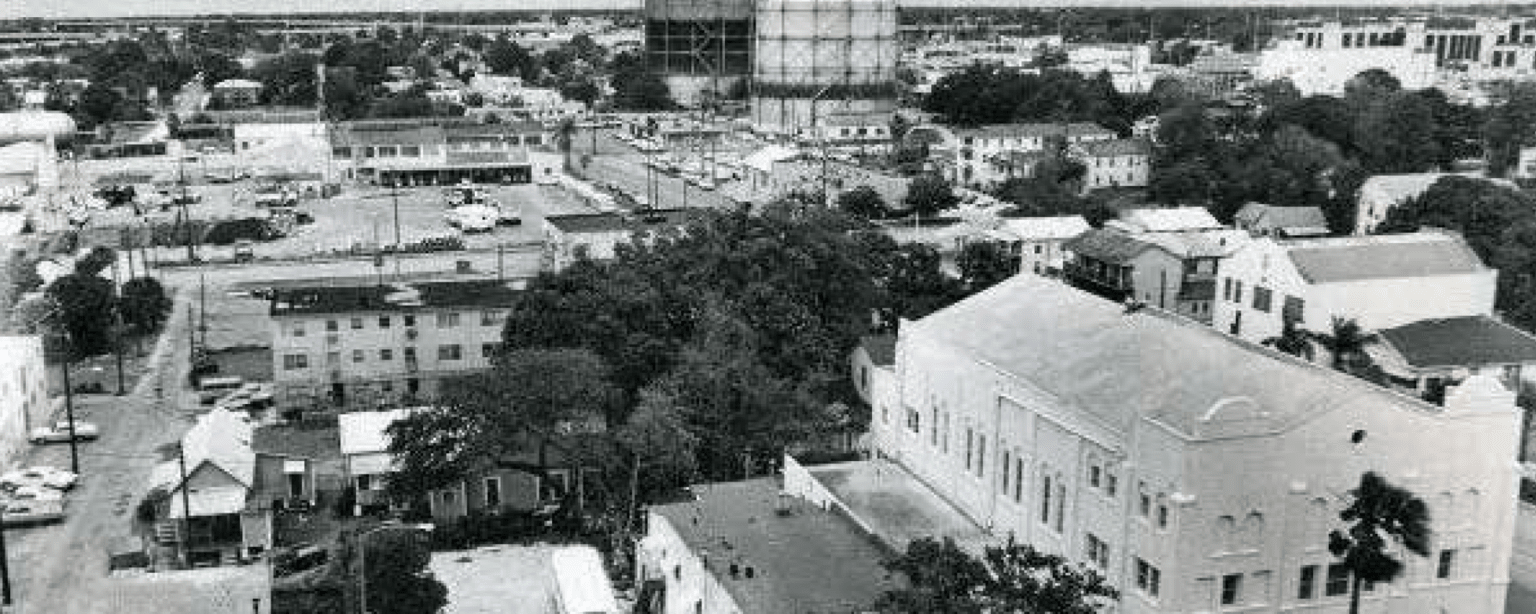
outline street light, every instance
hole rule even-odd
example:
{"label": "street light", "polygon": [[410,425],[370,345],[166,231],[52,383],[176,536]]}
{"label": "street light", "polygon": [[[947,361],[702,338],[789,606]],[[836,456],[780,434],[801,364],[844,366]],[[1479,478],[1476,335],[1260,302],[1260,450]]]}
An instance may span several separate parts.
{"label": "street light", "polygon": [[414,530],[429,533],[435,529],[435,525],[428,523],[421,523],[417,524],[385,524],[363,532],[356,536],[359,557],[360,609],[363,614],[369,614],[367,602],[366,553],[366,538],[372,534],[387,530]]}

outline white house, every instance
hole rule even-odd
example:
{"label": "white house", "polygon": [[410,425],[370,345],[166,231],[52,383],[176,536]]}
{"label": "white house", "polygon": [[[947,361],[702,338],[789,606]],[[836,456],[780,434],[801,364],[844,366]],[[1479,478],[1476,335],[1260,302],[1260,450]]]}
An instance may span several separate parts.
{"label": "white house", "polygon": [[1087,192],[1109,187],[1130,188],[1145,187],[1148,183],[1150,174],[1151,142],[1141,139],[1115,139],[1084,142],[1073,147],[1069,153],[1084,164],[1086,171],[1083,181],[1083,190]]}
{"label": "white house", "polygon": [[7,463],[19,462],[28,447],[27,434],[33,427],[51,424],[52,405],[48,396],[42,340],[41,336],[0,336],[0,458]]}
{"label": "white house", "polygon": [[1088,231],[1091,227],[1081,215],[1071,216],[1003,218],[998,228],[994,230],[993,236],[1004,243],[1018,260],[1020,271],[1031,271],[1037,274],[1051,274],[1060,272],[1065,262],[1065,252],[1062,246],[1067,241]]}
{"label": "white house", "polygon": [[953,536],[971,548],[1012,538],[1099,570],[1122,595],[1116,610],[1123,614],[1167,612],[1346,612],[1350,574],[1327,549],[1328,533],[1342,526],[1338,514],[1365,472],[1374,472],[1423,499],[1430,507],[1432,536],[1428,558],[1407,555],[1402,579],[1363,593],[1364,613],[1504,612],[1515,513],[1516,445],[1520,419],[1511,394],[1488,377],[1470,377],[1439,407],[1377,387],[1362,380],[1251,344],[1154,308],[1133,311],[1042,277],[1022,274],[920,320],[902,323],[896,354],[898,400],[890,412],[871,416],[882,461],[839,464],[790,483],[795,467],[786,465],[786,491],[811,493],[885,537],[903,531]]}
{"label": "white house", "polygon": [[1411,234],[1324,238],[1282,241],[1259,237],[1228,259],[1221,269],[1213,327],[1256,343],[1280,335],[1287,318],[1305,330],[1328,334],[1334,318],[1352,319],[1368,332],[1426,319],[1492,314],[1498,271],[1485,266],[1460,236],[1446,231],[1430,230]]}
{"label": "white house", "polygon": [[1057,143],[1068,146],[1094,141],[1105,141],[1117,138],[1113,131],[1093,123],[1030,123],[992,125],[969,128],[952,128],[936,125],[922,125],[910,129],[905,137],[909,142],[920,141],[930,144],[930,154],[946,178],[955,184],[975,188],[988,187],[1008,178],[1007,166],[992,162],[1013,152],[1040,152]]}

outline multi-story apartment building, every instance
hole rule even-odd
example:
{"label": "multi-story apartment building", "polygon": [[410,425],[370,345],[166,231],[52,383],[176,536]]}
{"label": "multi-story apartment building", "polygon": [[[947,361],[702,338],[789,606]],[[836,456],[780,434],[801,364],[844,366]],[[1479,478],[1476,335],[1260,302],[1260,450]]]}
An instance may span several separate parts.
{"label": "multi-story apartment building", "polygon": [[0,340],[0,460],[20,460],[28,445],[26,439],[31,428],[51,424],[52,405],[48,396],[42,338],[38,336],[2,336]]}
{"label": "multi-story apartment building", "polygon": [[287,409],[371,409],[433,398],[442,379],[489,368],[500,341],[505,314],[517,291],[503,282],[485,281],[403,283],[349,287],[310,287],[278,290],[270,309],[275,395],[280,407]]}
{"label": "multi-story apartment building", "polygon": [[[1436,406],[1250,343],[1153,308],[1130,310],[1046,278],[1023,274],[920,320],[901,323],[892,386],[873,403],[871,440],[879,455],[893,461],[855,485],[855,467],[810,473],[830,478],[810,490],[879,532],[893,528],[868,501],[912,478],[957,510],[979,537],[994,544],[1013,538],[1097,570],[1122,593],[1116,612],[1346,612],[1351,575],[1327,549],[1329,531],[1345,526],[1338,517],[1364,473],[1374,472],[1427,502],[1431,514],[1430,556],[1403,554],[1405,574],[1363,593],[1365,613],[1503,612],[1516,506],[1518,413],[1512,395],[1489,376],[1471,376]],[[899,526],[940,526],[940,510],[920,518],[903,518]]]}
{"label": "multi-story apartment building", "polygon": [[1226,261],[1219,273],[1219,298],[1215,301],[1213,327],[1258,343],[1281,334],[1287,321],[1311,332],[1330,333],[1333,318],[1353,320],[1366,331],[1378,331],[1425,319],[1492,315],[1498,272],[1486,266],[1460,236],[1447,231],[1423,231],[1411,234],[1281,240],[1257,238]]}
{"label": "multi-story apartment building", "polygon": [[[1245,232],[1232,229],[1179,230],[1155,231],[1135,222],[1116,221],[1086,232],[1066,242],[1064,248],[1068,255],[1062,277],[1074,286],[1113,300],[1133,300],[1174,312],[1204,323],[1211,323],[1216,292],[1216,280],[1224,260],[1238,250],[1249,238]],[[1153,228],[1165,220],[1153,210],[1126,211],[1126,219],[1151,219]]]}
{"label": "multi-story apartment building", "polygon": [[1082,188],[1085,193],[1104,188],[1139,188],[1147,186],[1150,178],[1150,163],[1152,148],[1150,141],[1139,139],[1115,139],[1085,142],[1069,149],[1069,156],[1080,161],[1086,169]]}
{"label": "multi-story apartment building", "polygon": [[973,128],[951,128],[935,125],[923,125],[909,130],[906,138],[928,142],[934,162],[944,176],[955,184],[975,188],[987,188],[1009,177],[1009,165],[991,162],[995,158],[1006,158],[1017,152],[1043,152],[1054,146],[1068,147],[1090,142],[1116,139],[1116,132],[1092,123],[1031,123],[990,125]]}

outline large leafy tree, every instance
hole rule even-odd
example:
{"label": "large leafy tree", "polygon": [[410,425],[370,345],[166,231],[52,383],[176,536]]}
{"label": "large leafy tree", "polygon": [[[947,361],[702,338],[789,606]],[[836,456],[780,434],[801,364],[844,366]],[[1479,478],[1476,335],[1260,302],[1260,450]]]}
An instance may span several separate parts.
{"label": "large leafy tree", "polygon": [[71,341],[70,346],[77,358],[105,353],[112,349],[112,328],[117,307],[117,301],[113,291],[112,282],[97,276],[74,273],[55,280],[45,292],[59,307],[58,316]]}
{"label": "large leafy tree", "polygon": [[889,210],[880,193],[871,187],[862,185],[838,195],[836,201],[839,209],[854,216],[869,219],[876,219],[885,217],[889,215]]}
{"label": "large leafy tree", "polygon": [[930,216],[954,207],[960,201],[949,181],[937,174],[930,173],[918,176],[909,183],[907,193],[903,200],[908,211],[919,216]]}
{"label": "large leafy tree", "polygon": [[134,332],[141,335],[150,334],[158,330],[166,320],[172,307],[172,301],[159,281],[151,277],[140,277],[129,280],[122,286],[120,307],[124,322],[130,326]]}
{"label": "large leafy tree", "polygon": [[1509,86],[1503,93],[1501,103],[1491,109],[1484,128],[1484,136],[1488,149],[1489,171],[1492,176],[1503,177],[1515,164],[1521,147],[1536,143],[1536,84],[1524,82]]}
{"label": "large leafy tree", "polygon": [[889,591],[876,602],[876,609],[887,614],[929,613],[972,614],[995,612],[1070,614],[1095,614],[1118,598],[1118,592],[1096,571],[1072,564],[1062,556],[1042,553],[1029,546],[1010,541],[1002,546],[988,546],[979,560],[949,539],[922,538],[911,542],[906,551],[886,562],[886,567],[903,575],[907,580],[907,586]]}
{"label": "large leafy tree", "polygon": [[1329,550],[1352,573],[1350,613],[1359,613],[1360,594],[1364,583],[1388,583],[1400,576],[1406,566],[1394,556],[1392,541],[1399,544],[1410,553],[1423,557],[1429,555],[1430,517],[1427,505],[1410,491],[1391,484],[1373,471],[1361,475],[1359,486],[1351,491],[1352,503],[1340,513],[1340,519],[1350,524],[1347,530],[1333,530],[1329,536]]}
{"label": "large leafy tree", "polygon": [[1018,259],[1014,256],[1000,243],[987,241],[968,242],[960,251],[956,263],[961,275],[961,280],[968,293],[975,293],[990,287],[1014,275],[1018,268]]}
{"label": "large leafy tree", "polygon": [[428,569],[431,553],[421,532],[402,530],[385,530],[366,535],[357,551],[364,556],[358,560],[366,585],[366,603],[358,602],[370,614],[436,614],[448,603],[448,591],[445,585],[434,577]]}

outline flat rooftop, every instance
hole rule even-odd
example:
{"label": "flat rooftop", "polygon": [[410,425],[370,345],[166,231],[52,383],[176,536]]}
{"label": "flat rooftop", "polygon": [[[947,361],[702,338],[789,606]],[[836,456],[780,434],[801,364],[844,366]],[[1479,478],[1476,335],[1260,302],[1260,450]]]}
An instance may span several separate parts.
{"label": "flat rooftop", "polygon": [[[743,614],[803,614],[807,612],[850,612],[871,611],[876,600],[886,591],[899,585],[899,580],[880,565],[891,554],[847,518],[792,497],[787,505],[790,514],[779,515],[779,482],[771,477],[740,482],[707,484],[693,487],[696,500],[651,507],[653,511],[666,518],[694,553],[708,553],[708,565],[718,581],[728,591]],[[754,568],[753,578],[731,577],[726,571],[731,563]]]}
{"label": "flat rooftop", "polygon": [[519,291],[511,284],[494,280],[474,280],[470,281],[396,283],[380,285],[352,286],[312,286],[277,290],[271,302],[270,314],[274,316],[313,315],[367,312],[410,311],[438,308],[483,308],[508,307]]}
{"label": "flat rooftop", "polygon": [[920,538],[931,537],[937,539],[950,538],[967,551],[980,556],[986,545],[997,545],[997,538],[988,534],[978,525],[901,466],[886,460],[868,460],[807,467],[809,473],[847,507],[850,513],[867,526],[890,548],[905,549],[908,544]]}

